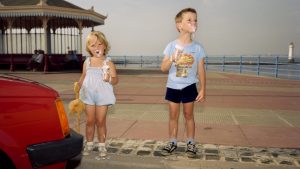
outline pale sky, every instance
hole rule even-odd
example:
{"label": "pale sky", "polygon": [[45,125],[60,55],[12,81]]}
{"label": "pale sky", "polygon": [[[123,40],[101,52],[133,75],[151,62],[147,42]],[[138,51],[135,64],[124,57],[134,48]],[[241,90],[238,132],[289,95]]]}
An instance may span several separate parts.
{"label": "pale sky", "polygon": [[[192,7],[196,9],[198,13],[198,29],[195,34],[194,39],[202,44],[206,51],[207,55],[267,55],[272,54],[287,55],[289,43],[292,42],[295,44],[295,55],[300,58],[300,0],[87,0],[66,0],[85,9],[90,9],[93,5],[95,11],[108,16],[105,21],[105,25],[95,27],[95,30],[99,30],[105,33],[111,45],[111,50],[108,55],[121,56],[125,55],[128,56],[162,56],[165,47],[167,43],[177,38],[178,33],[175,27],[174,16],[182,9],[188,7]],[[85,38],[90,29],[84,29],[84,44]],[[86,51],[82,52],[86,55]]]}

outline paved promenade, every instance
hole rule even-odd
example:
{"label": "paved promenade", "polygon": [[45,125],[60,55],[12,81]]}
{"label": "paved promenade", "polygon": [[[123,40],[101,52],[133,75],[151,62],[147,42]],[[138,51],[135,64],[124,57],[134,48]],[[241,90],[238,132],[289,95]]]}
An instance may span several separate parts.
{"label": "paved promenade", "polygon": [[[238,162],[253,162],[281,166],[300,167],[300,81],[286,80],[264,77],[260,77],[237,74],[225,73],[207,72],[207,99],[205,103],[195,103],[196,139],[199,150],[197,159],[204,160],[218,160]],[[160,148],[168,139],[168,107],[164,98],[167,75],[155,70],[132,70],[118,69],[119,83],[115,88],[117,103],[109,109],[108,118],[108,143],[109,151],[113,154],[125,154],[143,156],[160,156]],[[66,105],[74,98],[73,83],[79,79],[81,73],[50,73],[46,74],[37,72],[16,72],[12,74],[31,79],[45,84],[57,90],[60,94]],[[185,132],[184,118],[180,116],[179,136],[180,144],[177,155],[182,156],[184,150]],[[79,129],[82,135],[85,130],[85,117],[82,113]],[[76,117],[69,116],[71,128],[78,129]]]}

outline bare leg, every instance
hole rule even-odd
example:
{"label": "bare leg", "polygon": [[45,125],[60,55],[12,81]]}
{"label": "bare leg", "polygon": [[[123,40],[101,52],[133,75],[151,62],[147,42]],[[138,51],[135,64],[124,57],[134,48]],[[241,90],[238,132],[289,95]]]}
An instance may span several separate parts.
{"label": "bare leg", "polygon": [[96,119],[95,121],[96,112],[95,114],[96,109],[94,105],[86,105],[86,138],[87,142],[93,142],[94,138],[95,129],[95,125]]}
{"label": "bare leg", "polygon": [[106,116],[108,108],[108,106],[96,106],[96,119],[98,138],[99,143],[104,143],[106,139],[107,130],[106,123]]}
{"label": "bare leg", "polygon": [[190,102],[188,103],[184,103],[183,105],[183,109],[184,115],[186,122],[187,134],[187,138],[190,139],[194,139],[195,135],[195,125],[193,109],[194,109],[194,102]]}
{"label": "bare leg", "polygon": [[175,139],[177,138],[178,128],[178,122],[180,110],[180,105],[179,103],[169,102],[169,137],[170,139],[174,138]]}

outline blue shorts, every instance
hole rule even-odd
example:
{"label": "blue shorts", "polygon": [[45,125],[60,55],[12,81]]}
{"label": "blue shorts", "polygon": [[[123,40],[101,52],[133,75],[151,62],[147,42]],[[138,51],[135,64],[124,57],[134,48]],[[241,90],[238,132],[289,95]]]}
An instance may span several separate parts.
{"label": "blue shorts", "polygon": [[193,84],[188,86],[180,90],[177,89],[167,88],[165,99],[172,102],[177,103],[183,103],[194,102],[198,94],[197,88],[195,83]]}

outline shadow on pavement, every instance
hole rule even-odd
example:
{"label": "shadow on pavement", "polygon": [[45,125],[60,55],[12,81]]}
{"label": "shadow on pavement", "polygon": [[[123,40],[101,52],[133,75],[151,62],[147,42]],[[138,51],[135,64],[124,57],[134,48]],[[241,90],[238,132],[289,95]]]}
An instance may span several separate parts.
{"label": "shadow on pavement", "polygon": [[65,169],[74,169],[78,167],[79,166],[80,166],[82,158],[82,154],[80,154],[78,155],[73,158],[69,160],[68,161],[66,165]]}

